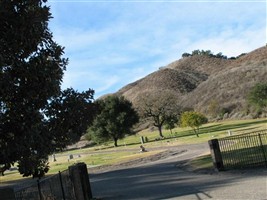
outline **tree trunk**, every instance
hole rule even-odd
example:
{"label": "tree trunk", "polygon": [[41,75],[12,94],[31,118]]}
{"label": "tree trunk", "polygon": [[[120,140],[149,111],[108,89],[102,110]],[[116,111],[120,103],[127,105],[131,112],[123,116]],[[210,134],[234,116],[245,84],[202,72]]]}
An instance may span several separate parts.
{"label": "tree trunk", "polygon": [[116,138],[114,138],[114,146],[117,147],[118,147],[117,143],[118,139]]}
{"label": "tree trunk", "polygon": [[196,134],[197,137],[199,137],[198,132],[196,129],[193,129],[195,134]]}
{"label": "tree trunk", "polygon": [[158,126],[159,134],[160,137],[163,138],[162,129],[162,127],[160,126]]}

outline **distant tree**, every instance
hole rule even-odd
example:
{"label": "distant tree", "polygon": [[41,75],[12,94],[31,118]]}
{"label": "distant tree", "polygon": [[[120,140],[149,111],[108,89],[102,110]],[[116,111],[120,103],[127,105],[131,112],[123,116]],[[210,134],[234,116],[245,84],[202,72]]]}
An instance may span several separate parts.
{"label": "distant tree", "polygon": [[235,58],[237,59],[243,56],[247,55],[247,53],[243,53],[238,56]]}
{"label": "distant tree", "polygon": [[132,106],[132,103],[123,97],[113,96],[109,96],[104,99],[98,101],[99,108],[99,112],[96,117],[92,125],[89,130],[89,133],[94,141],[98,143],[102,143],[110,140],[114,140],[114,146],[117,147],[117,141],[124,138],[127,134],[129,135],[134,133],[131,129],[139,120],[138,114],[137,113]]}
{"label": "distant tree", "polygon": [[267,83],[259,83],[252,87],[252,88],[249,92],[248,96],[248,100],[249,104],[255,107],[260,110],[266,108],[267,108]]}
{"label": "distant tree", "polygon": [[170,130],[170,131],[172,135],[172,129],[174,129],[179,120],[178,121],[179,117],[176,115],[171,115],[167,117],[165,123],[164,122],[164,127],[169,130]]}
{"label": "distant tree", "polygon": [[208,122],[208,120],[203,114],[193,111],[188,111],[183,113],[182,112],[181,119],[181,126],[184,127],[191,127],[196,135],[198,138],[199,136],[199,130],[200,126]]}
{"label": "distant tree", "polygon": [[218,58],[227,59],[227,56],[224,55],[220,52],[216,54],[215,57]]}
{"label": "distant tree", "polygon": [[152,119],[153,123],[154,126],[158,128],[160,138],[161,137],[163,137],[162,130],[162,128],[164,124],[171,117],[178,117],[180,113],[180,107],[177,105],[175,96],[173,96],[173,94],[166,92],[162,91],[159,95],[151,94],[142,99],[142,102],[140,103],[139,110],[140,114],[143,118],[147,118]]}
{"label": "distant tree", "polygon": [[235,57],[232,57],[228,58],[228,60],[235,60],[237,58]]}
{"label": "distant tree", "polygon": [[193,50],[192,52],[192,56],[196,55],[200,55],[200,52],[202,51],[198,50]]}
{"label": "distant tree", "polygon": [[93,89],[83,93],[77,92],[71,89],[61,91],[60,87],[64,73],[68,60],[62,57],[64,53],[64,48],[56,43],[53,39],[52,34],[48,27],[48,22],[51,17],[49,7],[45,5],[46,0],[16,0],[10,1],[4,0],[0,2],[0,77],[0,166],[10,166],[18,162],[18,171],[25,176],[42,177],[48,170],[48,155],[55,151],[63,148],[67,145],[76,141],[84,133],[92,118],[93,110]]}
{"label": "distant tree", "polygon": [[181,55],[183,56],[181,57],[187,57],[192,55],[192,56],[196,55],[200,55],[212,57],[224,59],[227,59],[227,56],[223,55],[221,52],[215,55],[210,51],[212,50],[194,50],[193,49],[192,54],[185,53]]}
{"label": "distant tree", "polygon": [[189,57],[192,55],[188,53],[183,53],[182,56],[182,58]]}
{"label": "distant tree", "polygon": [[209,56],[213,55],[211,51],[209,50],[204,51],[203,49],[200,53],[200,55],[204,55]]}

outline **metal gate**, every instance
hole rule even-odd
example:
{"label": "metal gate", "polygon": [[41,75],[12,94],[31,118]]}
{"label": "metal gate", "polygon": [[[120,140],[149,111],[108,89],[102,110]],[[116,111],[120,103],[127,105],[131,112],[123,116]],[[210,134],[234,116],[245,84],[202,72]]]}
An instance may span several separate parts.
{"label": "metal gate", "polygon": [[256,166],[267,166],[267,130],[262,130],[264,131],[259,131],[240,135],[236,136],[232,136],[220,139],[218,139],[219,146],[223,163],[225,169],[234,168],[244,168]]}
{"label": "metal gate", "polygon": [[68,200],[74,200],[75,198],[74,189],[71,179],[70,181],[69,170],[64,170],[66,171],[60,172],[57,174],[41,180],[40,181],[38,180],[35,184],[28,186],[24,188],[17,189],[15,192],[15,196],[16,200],[55,200],[59,199]]}

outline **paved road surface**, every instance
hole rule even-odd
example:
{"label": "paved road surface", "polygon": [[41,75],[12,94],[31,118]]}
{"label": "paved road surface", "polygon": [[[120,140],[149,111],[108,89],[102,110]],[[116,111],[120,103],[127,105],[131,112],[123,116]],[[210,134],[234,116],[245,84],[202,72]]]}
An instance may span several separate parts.
{"label": "paved road surface", "polygon": [[181,146],[176,149],[180,151],[186,148],[187,152],[174,156],[170,158],[143,165],[121,169],[117,169],[112,171],[90,174],[90,179],[93,196],[100,199],[123,200],[133,199],[140,200],[147,200],[151,199],[156,200],[162,199],[185,200],[202,200],[206,199],[229,200],[237,199],[248,200],[267,200],[267,169],[249,170],[238,172],[231,172],[209,173],[205,174],[190,172],[177,167],[177,163],[182,162],[187,159],[197,156],[208,150],[207,145],[203,144],[201,145]]}

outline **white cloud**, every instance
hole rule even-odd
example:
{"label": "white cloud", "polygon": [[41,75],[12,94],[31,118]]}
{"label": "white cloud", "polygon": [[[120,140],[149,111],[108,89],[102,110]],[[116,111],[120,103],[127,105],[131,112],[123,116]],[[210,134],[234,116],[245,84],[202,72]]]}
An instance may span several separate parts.
{"label": "white cloud", "polygon": [[83,91],[88,89],[90,88],[95,90],[98,96],[113,87],[120,81],[119,77],[115,75],[104,74],[100,74],[97,72],[79,71],[81,72],[71,73],[65,73],[64,77],[64,81],[62,85],[62,89],[65,89],[71,87],[77,89],[78,87],[79,91]]}
{"label": "white cloud", "polygon": [[220,52],[228,56],[235,56],[262,46],[266,44],[266,14],[265,3],[255,3],[249,2],[237,3],[215,2],[183,3],[179,2],[129,3],[100,3],[96,2],[82,3],[52,3],[54,19],[51,28],[58,43],[66,47],[66,56],[71,60],[64,77],[63,87],[71,86],[80,90],[84,90],[88,87],[95,89],[97,96],[106,93],[115,92],[124,85],[143,77],[161,67],[180,58],[183,53],[198,49],[210,50],[216,53]]}
{"label": "white cloud", "polygon": [[99,94],[100,94],[108,90],[114,86],[114,85],[118,83],[119,79],[117,76],[110,76],[112,77],[108,77],[107,79],[102,80],[103,82],[102,86],[96,88],[96,92],[97,90]]}
{"label": "white cloud", "polygon": [[74,28],[73,29],[68,28],[66,29],[55,30],[54,33],[54,37],[57,41],[65,46],[68,53],[77,53],[89,48],[94,45],[97,45],[98,43],[106,41],[110,36],[113,33],[108,30],[95,31],[93,30],[86,30]]}
{"label": "white cloud", "polygon": [[255,30],[252,30],[248,28],[247,30],[243,30],[242,32],[237,32],[233,30],[227,30],[223,32],[216,36],[208,38],[203,38],[200,40],[188,46],[186,52],[190,52],[197,49],[210,50],[214,53],[218,53],[221,52],[229,57],[233,56],[237,56],[241,54],[242,53],[246,53],[265,45],[265,33],[266,29],[264,28],[259,29]]}

